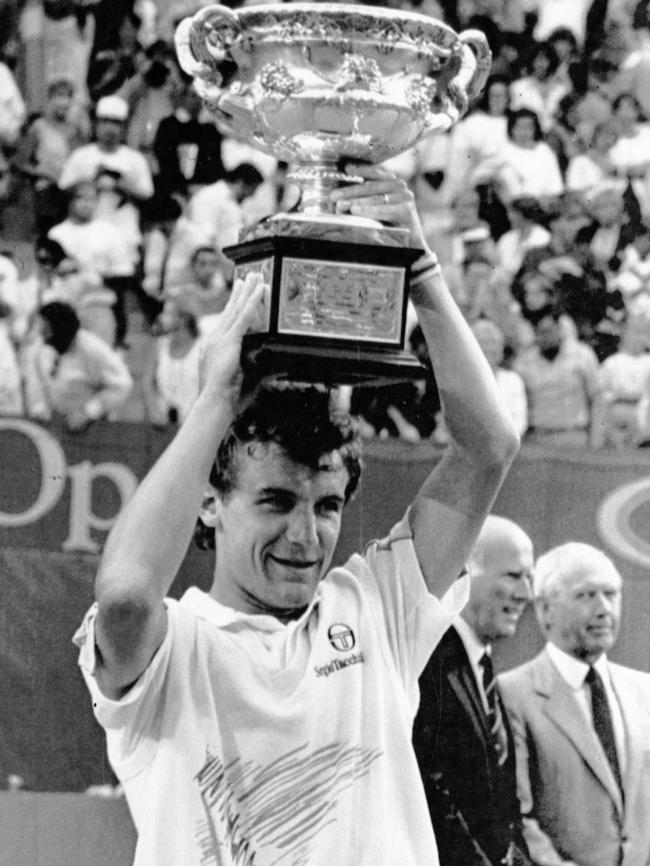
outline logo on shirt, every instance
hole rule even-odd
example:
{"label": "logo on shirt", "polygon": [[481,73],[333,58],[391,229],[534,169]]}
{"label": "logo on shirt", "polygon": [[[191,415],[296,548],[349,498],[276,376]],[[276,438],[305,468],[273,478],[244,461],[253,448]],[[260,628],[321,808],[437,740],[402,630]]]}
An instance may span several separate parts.
{"label": "logo on shirt", "polygon": [[337,623],[330,626],[328,630],[328,638],[330,643],[333,648],[341,652],[346,652],[354,649],[356,642],[354,633],[350,627],[344,624]]}

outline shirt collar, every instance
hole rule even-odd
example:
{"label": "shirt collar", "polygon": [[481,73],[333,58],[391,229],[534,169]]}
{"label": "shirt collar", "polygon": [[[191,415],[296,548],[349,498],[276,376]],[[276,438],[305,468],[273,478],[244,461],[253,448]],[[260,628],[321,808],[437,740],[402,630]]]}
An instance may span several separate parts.
{"label": "shirt collar", "polygon": [[[546,645],[546,650],[552,662],[566,683],[574,690],[579,690],[584,684],[585,678],[589,670],[590,665],[565,652],[549,641]],[[606,656],[604,652],[593,665],[603,679],[609,683],[609,676]]]}
{"label": "shirt collar", "polygon": [[[241,625],[245,625],[253,629],[269,632],[282,631],[286,625],[273,616],[264,614],[250,614],[239,611],[222,604],[203,591],[195,587],[190,587],[183,595],[180,600],[180,604],[188,611],[220,628]],[[292,622],[296,624],[309,617],[318,599],[318,589],[315,597],[301,616]]]}
{"label": "shirt collar", "polygon": [[454,625],[461,639],[471,664],[477,668],[484,653],[491,655],[491,645],[482,643],[474,630],[466,621],[463,617],[459,615],[454,619]]}

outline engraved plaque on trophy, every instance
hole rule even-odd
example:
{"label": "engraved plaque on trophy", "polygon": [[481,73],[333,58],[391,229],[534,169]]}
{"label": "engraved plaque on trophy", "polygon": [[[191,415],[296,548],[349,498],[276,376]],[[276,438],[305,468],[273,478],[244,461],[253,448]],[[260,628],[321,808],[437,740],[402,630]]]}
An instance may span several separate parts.
{"label": "engraved plaque on trophy", "polygon": [[325,3],[289,3],[245,7],[235,11],[223,6],[208,6],[181,22],[176,33],[176,48],[182,68],[194,78],[195,87],[222,129],[289,164],[288,178],[301,188],[298,211],[274,215],[250,233],[252,238],[224,250],[235,263],[235,277],[261,270],[271,290],[263,328],[245,339],[248,361],[291,379],[344,382],[422,377],[422,367],[404,347],[410,266],[421,254],[409,246],[409,231],[372,220],[334,212],[330,191],[355,179],[340,169],[348,161],[380,163],[407,150],[428,135],[449,131],[484,85],[492,60],[485,36],[476,30],[457,33],[439,20],[424,15],[361,5]]}

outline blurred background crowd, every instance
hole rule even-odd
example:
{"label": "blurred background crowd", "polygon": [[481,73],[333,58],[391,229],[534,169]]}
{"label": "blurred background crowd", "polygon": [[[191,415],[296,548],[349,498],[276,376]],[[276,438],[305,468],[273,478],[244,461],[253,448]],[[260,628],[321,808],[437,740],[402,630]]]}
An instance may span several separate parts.
{"label": "blurred background crowd", "polygon": [[[147,422],[161,427],[181,423],[197,392],[200,340],[224,307],[232,281],[232,264],[222,251],[263,217],[296,204],[297,190],[286,182],[286,166],[223,133],[208,115],[176,60],[172,38],[177,21],[206,4],[197,0],[0,0],[0,413],[60,421],[77,431],[100,419]],[[650,443],[650,3],[645,0],[404,0],[389,6],[441,18],[458,31],[474,27],[486,33],[494,55],[492,73],[480,99],[448,135],[434,136],[389,164],[413,189],[429,240],[458,302],[484,350],[525,441],[561,448],[639,448]],[[365,435],[445,444],[434,374],[422,381],[376,388],[342,389],[340,397],[361,415]],[[425,348],[413,315],[408,317],[408,345],[426,364]]]}

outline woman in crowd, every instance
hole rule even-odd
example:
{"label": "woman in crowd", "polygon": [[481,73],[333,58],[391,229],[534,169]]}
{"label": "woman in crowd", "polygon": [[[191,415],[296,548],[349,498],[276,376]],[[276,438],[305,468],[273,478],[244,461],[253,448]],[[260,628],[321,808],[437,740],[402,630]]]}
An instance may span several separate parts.
{"label": "woman in crowd", "polygon": [[479,183],[486,183],[490,178],[489,166],[507,142],[507,114],[509,106],[509,79],[501,75],[489,77],[476,110],[460,121],[452,131],[450,144],[445,187],[448,200],[452,201],[468,186],[474,187]]}
{"label": "woman in crowd", "polygon": [[564,185],[557,158],[544,139],[536,112],[523,108],[510,113],[508,120],[508,141],[497,158],[496,173],[499,192],[504,201],[509,202],[518,197],[530,196],[542,203],[552,200],[563,193]]}
{"label": "woman in crowd", "polygon": [[561,99],[568,93],[569,87],[568,82],[557,76],[560,60],[554,48],[548,43],[539,43],[533,49],[528,66],[529,74],[513,83],[510,89],[511,105],[513,109],[527,108],[537,114],[542,129],[545,133],[551,128],[555,114]]}

